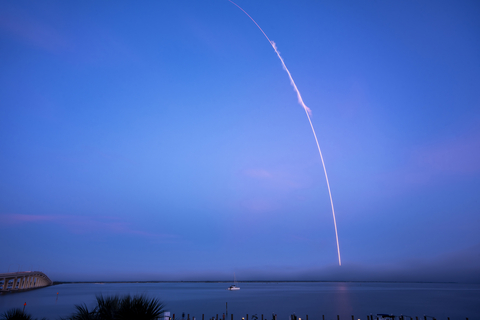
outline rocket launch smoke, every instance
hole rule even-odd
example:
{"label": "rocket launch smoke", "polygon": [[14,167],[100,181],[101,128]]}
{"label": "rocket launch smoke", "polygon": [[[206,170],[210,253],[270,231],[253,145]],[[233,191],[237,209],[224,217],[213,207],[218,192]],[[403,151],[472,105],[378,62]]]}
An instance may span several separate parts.
{"label": "rocket launch smoke", "polygon": [[245,13],[255,24],[260,30],[272,46],[281,62],[284,70],[286,71],[289,77],[292,86],[297,95],[298,103],[302,106],[305,111],[313,133],[321,160],[326,180],[331,206],[333,217],[335,232],[337,248],[339,265],[341,266],[341,261],[339,245],[337,228],[333,202],[329,182],[327,172],[325,166],[324,161],[317,137],[310,117],[311,111],[305,104],[297,87],[289,71],[274,42],[270,40],[266,34],[263,30],[249,14],[233,1],[229,0],[229,1]]}

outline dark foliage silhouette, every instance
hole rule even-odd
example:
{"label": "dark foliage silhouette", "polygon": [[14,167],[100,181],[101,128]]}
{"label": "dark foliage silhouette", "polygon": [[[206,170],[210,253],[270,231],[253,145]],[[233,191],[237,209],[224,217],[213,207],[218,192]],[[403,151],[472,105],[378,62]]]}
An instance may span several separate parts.
{"label": "dark foliage silhouette", "polygon": [[[20,309],[19,308],[15,308],[7,311],[0,317],[1,320],[33,320],[32,316],[26,313]],[[45,318],[41,319],[44,320],[45,320]]]}
{"label": "dark foliage silhouette", "polygon": [[164,306],[157,298],[151,298],[141,295],[132,296],[128,295],[122,297],[116,296],[107,297],[99,296],[96,297],[97,303],[95,307],[91,310],[88,309],[86,305],[76,305],[76,312],[65,320],[129,320],[133,319],[138,320],[153,320],[158,318],[164,311]]}

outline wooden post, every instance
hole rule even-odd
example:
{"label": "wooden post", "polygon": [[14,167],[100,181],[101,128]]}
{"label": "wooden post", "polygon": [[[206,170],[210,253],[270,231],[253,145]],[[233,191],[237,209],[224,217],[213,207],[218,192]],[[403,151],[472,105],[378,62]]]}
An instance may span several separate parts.
{"label": "wooden post", "polygon": [[204,320],[204,314],[202,314],[202,320]]}
{"label": "wooden post", "polygon": [[[246,316],[246,320],[250,319],[249,318],[247,313]],[[467,318],[467,320],[468,320],[468,319]]]}
{"label": "wooden post", "polygon": [[231,314],[231,320],[233,320],[233,314]]}
{"label": "wooden post", "polygon": [[351,316],[352,320],[354,320],[354,315]]}
{"label": "wooden post", "polygon": [[187,320],[190,320],[190,316],[191,315],[187,314]]}
{"label": "wooden post", "polygon": [[308,313],[306,316],[306,320],[308,320]]}
{"label": "wooden post", "polygon": [[322,316],[322,320],[325,320],[325,316],[323,314]]}
{"label": "wooden post", "polygon": [[216,314],[216,320],[218,320],[218,314]]}
{"label": "wooden post", "polygon": [[337,315],[337,320],[340,320],[339,315]]}

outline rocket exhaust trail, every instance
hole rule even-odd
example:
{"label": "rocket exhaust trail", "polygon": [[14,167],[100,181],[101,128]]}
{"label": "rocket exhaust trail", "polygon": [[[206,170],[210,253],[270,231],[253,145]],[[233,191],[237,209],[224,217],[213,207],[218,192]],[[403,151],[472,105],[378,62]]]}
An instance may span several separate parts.
{"label": "rocket exhaust trail", "polygon": [[341,261],[336,220],[331,192],[328,178],[322,154],[316,134],[310,117],[311,111],[305,104],[297,87],[289,71],[274,42],[270,40],[266,34],[263,30],[249,14],[238,5],[232,1],[228,0],[229,1],[245,13],[255,24],[260,30],[272,46],[281,62],[284,70],[286,71],[289,77],[292,86],[297,95],[298,103],[302,106],[305,111],[310,125],[314,136],[323,167],[327,185],[331,206],[333,217],[335,232],[337,248],[339,265],[341,266]]}

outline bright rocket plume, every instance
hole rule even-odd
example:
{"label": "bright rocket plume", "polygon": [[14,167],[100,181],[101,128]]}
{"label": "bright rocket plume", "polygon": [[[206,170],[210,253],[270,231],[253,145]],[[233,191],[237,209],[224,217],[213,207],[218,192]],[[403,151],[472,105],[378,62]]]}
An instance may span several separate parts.
{"label": "bright rocket plume", "polygon": [[245,13],[255,24],[260,30],[272,46],[281,62],[284,70],[286,71],[289,77],[292,86],[297,95],[298,103],[302,106],[305,111],[310,125],[316,142],[317,147],[321,160],[326,180],[329,195],[333,217],[335,232],[337,248],[339,265],[341,266],[341,259],[339,245],[338,234],[335,215],[333,202],[330,187],[327,173],[322,154],[316,134],[310,117],[311,111],[305,104],[297,87],[289,71],[274,42],[270,40],[266,34],[263,30],[249,14],[233,1],[229,0],[229,1]]}

